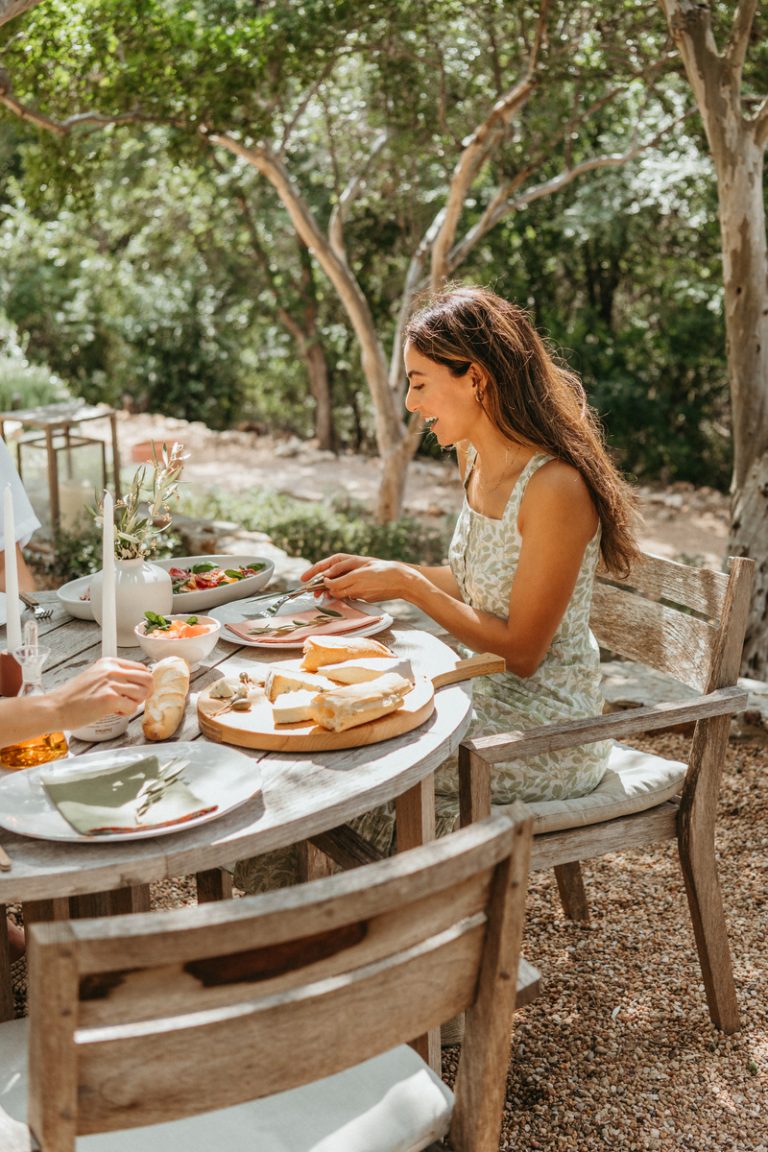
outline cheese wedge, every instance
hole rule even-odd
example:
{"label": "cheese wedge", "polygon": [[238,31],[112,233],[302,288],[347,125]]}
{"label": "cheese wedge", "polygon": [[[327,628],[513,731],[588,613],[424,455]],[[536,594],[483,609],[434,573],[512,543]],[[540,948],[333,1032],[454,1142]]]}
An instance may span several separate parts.
{"label": "cheese wedge", "polygon": [[314,701],[317,695],[309,690],[299,690],[282,693],[272,708],[274,724],[287,724],[303,722],[310,722],[314,720]]}
{"label": "cheese wedge", "polygon": [[323,676],[342,684],[351,684],[368,682],[388,673],[395,673],[415,683],[412,665],[409,660],[405,659],[377,657],[371,657],[323,666]]}
{"label": "cheese wedge", "polygon": [[323,676],[301,671],[273,669],[268,674],[265,684],[265,693],[269,701],[274,702],[281,694],[302,690],[310,691],[314,693],[332,689],[335,683]]}
{"label": "cheese wedge", "polygon": [[349,685],[316,695],[312,701],[313,717],[316,723],[337,733],[369,722],[396,710],[413,686],[409,680],[395,673],[390,673],[366,683]]}
{"label": "cheese wedge", "polygon": [[355,659],[370,657],[393,657],[394,653],[383,644],[372,638],[327,635],[310,637],[304,642],[303,649],[302,669],[313,672],[325,665]]}

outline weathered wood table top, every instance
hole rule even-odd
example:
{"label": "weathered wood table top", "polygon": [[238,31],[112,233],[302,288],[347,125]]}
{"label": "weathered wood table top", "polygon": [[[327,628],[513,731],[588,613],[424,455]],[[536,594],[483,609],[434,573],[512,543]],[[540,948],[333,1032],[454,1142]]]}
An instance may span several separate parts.
{"label": "weathered wood table top", "polygon": [[[261,789],[250,801],[206,824],[152,839],[91,844],[52,842],[20,836],[0,828],[0,842],[13,863],[10,871],[0,873],[0,904],[78,896],[213,869],[315,836],[391,800],[397,800],[399,847],[413,846],[431,837],[434,819],[432,772],[457,747],[470,722],[472,685],[461,682],[436,691],[434,713],[420,728],[406,735],[358,749],[296,755],[240,750],[258,765]],[[94,623],[71,618],[52,592],[38,598],[55,606],[53,617],[40,625],[41,640],[52,649],[44,671],[44,685],[50,687],[75,674],[99,656],[100,630]],[[296,651],[269,652],[222,641],[194,673],[184,719],[174,740],[205,741],[197,725],[196,694],[223,674],[236,674],[258,662],[296,659]],[[454,666],[455,653],[430,633],[395,624],[378,638],[412,661],[415,671],[429,676]],[[124,735],[114,742],[88,745],[72,740],[72,753],[145,743],[139,716]],[[144,659],[140,648],[120,650],[126,658]]]}

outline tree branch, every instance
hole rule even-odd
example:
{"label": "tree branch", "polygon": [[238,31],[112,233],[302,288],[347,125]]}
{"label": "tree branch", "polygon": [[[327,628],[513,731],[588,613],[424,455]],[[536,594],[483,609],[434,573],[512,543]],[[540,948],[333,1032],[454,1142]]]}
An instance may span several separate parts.
{"label": "tree branch", "polygon": [[768,96],[761,101],[757,110],[752,118],[747,122],[753,127],[755,141],[760,147],[765,148],[768,143]]}
{"label": "tree branch", "polygon": [[38,4],[41,0],[0,0],[0,25],[5,23]]}
{"label": "tree branch", "polygon": [[482,237],[510,212],[519,209],[544,197],[558,192],[582,175],[598,169],[620,167],[651,147],[668,133],[677,124],[685,120],[690,113],[686,113],[661,130],[648,140],[634,145],[621,153],[610,153],[593,157],[569,168],[548,180],[544,181],[512,199],[509,193],[520,184],[519,176],[499,191],[478,222],[452,250],[448,261],[449,275],[461,265]]}
{"label": "tree branch", "polygon": [[740,0],[733,22],[728,44],[725,53],[725,59],[729,67],[733,72],[737,82],[740,87],[742,71],[748,47],[757,4],[757,0]]}
{"label": "tree branch", "polygon": [[131,112],[114,115],[108,115],[92,111],[76,114],[61,120],[56,120],[21,102],[13,96],[10,82],[5,72],[0,69],[0,105],[5,107],[21,120],[59,137],[67,136],[77,129],[84,127],[101,128],[129,124],[156,124],[174,127],[189,127],[184,121],[157,117],[145,114],[137,110]]}
{"label": "tree branch", "polygon": [[[434,291],[445,281],[448,252],[453,245],[468,191],[477,173],[500,137],[504,134],[512,117],[529,99],[534,89],[539,55],[546,31],[550,0],[541,0],[534,41],[530,51],[524,77],[496,102],[486,118],[464,142],[462,152],[454,168],[444,208],[439,215],[439,222],[432,245],[430,280]],[[438,216],[430,228],[434,230]]]}
{"label": "tree branch", "polygon": [[338,259],[347,262],[343,231],[345,210],[349,207],[365,184],[365,176],[374,160],[389,139],[387,130],[382,130],[375,140],[369,154],[360,170],[351,178],[342,192],[332,210],[329,221],[328,232],[330,244]]}

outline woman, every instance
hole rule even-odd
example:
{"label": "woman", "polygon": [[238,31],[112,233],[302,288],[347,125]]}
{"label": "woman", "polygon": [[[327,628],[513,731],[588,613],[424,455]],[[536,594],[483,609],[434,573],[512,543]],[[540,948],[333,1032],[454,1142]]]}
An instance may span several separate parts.
{"label": "woman", "polygon": [[[413,315],[406,329],[404,357],[409,387],[405,406],[422,417],[443,447],[456,446],[465,495],[445,567],[432,568],[339,553],[314,564],[302,578],[323,574],[330,595],[374,601],[402,598],[424,611],[468,649],[503,655],[508,671],[477,682],[475,736],[596,714],[602,710],[598,647],[588,628],[594,574],[600,555],[607,569],[625,573],[637,551],[632,529],[634,500],[607,454],[598,425],[577,378],[554,360],[523,310],[482,287],[454,287],[439,293]],[[496,766],[491,784],[494,804],[584,796],[595,788],[604,774],[609,748],[603,743]],[[458,808],[455,761],[438,770],[437,784],[440,831],[454,827]]]}
{"label": "woman", "polygon": [[[428,567],[337,553],[305,571],[303,581],[323,573],[328,594],[373,602],[401,597],[426,612],[467,649],[503,655],[508,672],[474,682],[475,736],[599,713],[602,709],[598,647],[588,628],[594,572],[601,554],[607,569],[624,572],[637,552],[632,530],[633,497],[608,457],[598,425],[576,377],[555,362],[524,311],[482,287],[454,287],[437,294],[413,315],[406,329],[404,356],[408,381],[407,408],[422,416],[442,447],[456,446],[465,495],[445,567]],[[609,748],[602,743],[493,767],[493,803],[576,797],[594,790],[604,774]],[[289,849],[239,863],[234,881],[246,891],[264,890],[297,881],[297,852]],[[453,831],[458,819],[458,783],[455,757],[436,773],[437,834]],[[392,849],[392,807],[360,817],[353,826],[382,850]]]}

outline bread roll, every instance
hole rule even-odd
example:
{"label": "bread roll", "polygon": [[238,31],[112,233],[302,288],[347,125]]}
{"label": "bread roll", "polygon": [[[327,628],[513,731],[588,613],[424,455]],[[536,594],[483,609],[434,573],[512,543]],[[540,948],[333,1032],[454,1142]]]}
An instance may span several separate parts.
{"label": "bread roll", "polygon": [[189,666],[182,658],[175,656],[168,656],[159,661],[152,669],[153,684],[146,702],[143,720],[143,730],[145,738],[149,740],[165,740],[172,736],[178,727],[183,717],[190,680]]}
{"label": "bread roll", "polygon": [[372,638],[327,635],[310,637],[304,641],[301,668],[307,671],[314,672],[325,665],[339,663],[349,660],[370,657],[393,657],[394,653],[383,644]]}

